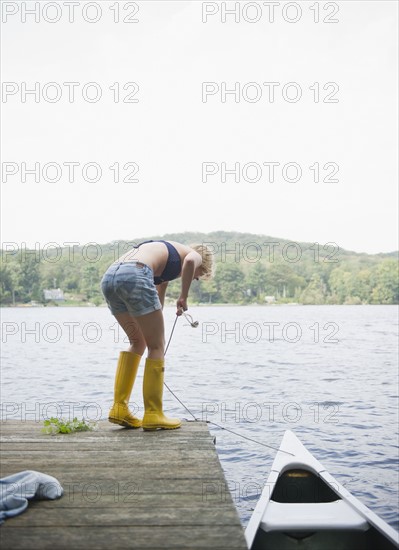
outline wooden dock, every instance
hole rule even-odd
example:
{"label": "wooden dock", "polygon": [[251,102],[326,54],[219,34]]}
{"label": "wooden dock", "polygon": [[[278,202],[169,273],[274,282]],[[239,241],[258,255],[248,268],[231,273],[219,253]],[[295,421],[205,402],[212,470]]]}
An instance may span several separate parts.
{"label": "wooden dock", "polygon": [[27,511],[17,517],[6,519],[0,530],[0,544],[2,549],[75,549],[214,549],[247,549],[244,534],[221,467],[207,424],[202,422],[185,422],[179,430],[150,432],[120,428],[105,421],[99,422],[97,431],[52,436],[41,434],[42,423],[31,421],[6,421],[1,423],[1,478],[24,470],[34,470],[54,476],[64,488],[64,496],[57,500],[30,501]]}

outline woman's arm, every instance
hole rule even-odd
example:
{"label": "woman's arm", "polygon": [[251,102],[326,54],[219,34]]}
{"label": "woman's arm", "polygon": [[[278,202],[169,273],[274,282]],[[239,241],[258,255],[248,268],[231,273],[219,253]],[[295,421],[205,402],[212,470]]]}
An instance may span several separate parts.
{"label": "woman's arm", "polygon": [[[182,272],[181,293],[179,298],[177,302],[177,309],[182,308],[185,312],[187,309],[187,300],[188,294],[196,269],[201,266],[202,262],[202,258],[200,254],[194,251],[190,251],[186,256],[183,261]],[[178,311],[178,315],[182,313]]]}
{"label": "woman's arm", "polygon": [[162,283],[156,286],[156,287],[161,304],[163,310],[165,297],[166,291],[166,289],[168,285],[168,281],[166,281]]}

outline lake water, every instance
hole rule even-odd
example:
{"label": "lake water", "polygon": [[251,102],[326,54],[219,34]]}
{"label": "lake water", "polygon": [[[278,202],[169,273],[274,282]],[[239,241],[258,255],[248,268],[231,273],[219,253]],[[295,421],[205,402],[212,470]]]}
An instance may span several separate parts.
{"label": "lake water", "polygon": [[[191,307],[189,313],[201,324],[194,330],[183,318],[179,319],[168,351],[165,381],[199,420],[208,420],[277,449],[285,429],[292,429],[307,447],[342,484],[391,525],[398,529],[398,309],[394,306],[287,306],[262,307]],[[117,354],[128,347],[107,308],[47,308],[2,308],[2,419],[41,419],[51,416],[106,418],[111,404]],[[275,451],[210,425],[211,432],[216,436],[217,450],[243,525],[246,525],[268,475]],[[190,419],[189,415],[165,389],[165,409],[168,414]],[[142,368],[131,397],[142,415]],[[175,308],[165,308],[166,334],[168,339],[175,317]]]}

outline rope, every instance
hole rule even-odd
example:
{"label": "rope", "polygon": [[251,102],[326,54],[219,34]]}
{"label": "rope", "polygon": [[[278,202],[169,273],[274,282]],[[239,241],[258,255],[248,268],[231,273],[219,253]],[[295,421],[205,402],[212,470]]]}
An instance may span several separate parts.
{"label": "rope", "polygon": [[[292,456],[296,456],[295,455],[287,451],[265,444],[253,439],[238,433],[230,429],[223,427],[216,423],[208,420],[205,422],[218,427],[219,429],[227,431],[237,436],[242,438],[273,450],[283,452]],[[189,414],[193,417],[194,421],[199,421],[186,405],[181,401],[164,381],[164,385],[173,396],[184,408]],[[165,356],[169,347],[175,327],[177,322],[178,317],[177,314],[171,331],[171,332],[164,354]]]}
{"label": "rope", "polygon": [[164,352],[164,354],[165,356],[169,347],[174,330],[178,319],[178,318],[177,314],[171,331],[171,332],[167,345]]}
{"label": "rope", "polygon": [[[164,385],[173,396],[186,410],[194,419],[196,421],[198,420],[197,419],[185,405],[174,393],[164,381]],[[178,318],[177,314],[174,322],[171,332],[167,345],[164,352],[164,355],[166,355],[168,349],[175,329]]]}
{"label": "rope", "polygon": [[169,391],[175,398],[186,410],[189,414],[193,417],[194,421],[199,421],[194,415],[185,405],[174,393],[164,381],[165,388],[166,387]]}
{"label": "rope", "polygon": [[283,452],[292,456],[296,456],[294,454],[284,450],[265,444],[253,439],[233,431],[227,428],[223,427],[218,424],[214,422],[210,421],[207,420],[206,422],[214,425],[221,429],[229,432],[240,437],[256,443],[259,445],[272,449],[276,451]]}

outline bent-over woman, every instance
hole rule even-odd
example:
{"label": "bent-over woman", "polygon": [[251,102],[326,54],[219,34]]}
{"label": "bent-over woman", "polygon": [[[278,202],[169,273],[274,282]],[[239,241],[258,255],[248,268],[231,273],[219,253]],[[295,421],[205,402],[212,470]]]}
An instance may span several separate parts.
{"label": "bent-over woman", "polygon": [[[187,299],[191,283],[195,279],[210,279],[213,275],[213,255],[205,245],[195,244],[189,246],[173,241],[144,241],[122,256],[108,268],[101,281],[102,291],[111,312],[128,337],[130,344],[129,350],[120,352],[117,368],[114,389],[114,403],[109,413],[109,421],[130,428],[138,428],[142,426],[144,430],[169,429],[179,428],[182,422],[178,419],[166,417],[163,412],[164,351],[165,346],[163,308],[168,282],[181,277],[181,287],[180,296],[177,302],[177,316],[188,310]],[[132,415],[128,407],[129,401],[141,358],[147,347],[148,355],[146,359],[143,384],[144,416],[142,420]]]}

